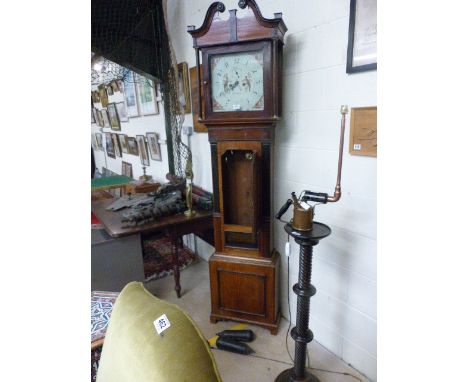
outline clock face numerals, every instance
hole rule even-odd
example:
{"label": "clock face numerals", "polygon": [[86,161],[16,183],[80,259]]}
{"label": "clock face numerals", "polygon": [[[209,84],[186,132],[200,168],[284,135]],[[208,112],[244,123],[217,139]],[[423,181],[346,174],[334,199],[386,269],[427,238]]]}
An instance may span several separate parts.
{"label": "clock face numerals", "polygon": [[260,111],[264,110],[264,103],[263,62],[263,51],[248,52],[224,54],[212,56],[210,63],[211,65],[211,84],[212,106],[213,112],[244,111]]}

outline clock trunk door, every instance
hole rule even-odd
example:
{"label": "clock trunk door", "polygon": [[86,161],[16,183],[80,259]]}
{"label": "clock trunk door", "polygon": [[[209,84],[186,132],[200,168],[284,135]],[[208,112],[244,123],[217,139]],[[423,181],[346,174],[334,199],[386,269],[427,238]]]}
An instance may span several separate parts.
{"label": "clock trunk door", "polygon": [[271,118],[272,102],[272,83],[267,79],[271,78],[271,44],[265,41],[212,48],[208,48],[203,51],[203,62],[208,64],[204,66],[203,78],[205,101],[205,118],[214,121],[249,118]]}
{"label": "clock trunk door", "polygon": [[227,253],[243,253],[247,250],[250,255],[259,255],[260,244],[259,240],[258,229],[260,192],[259,187],[261,183],[260,165],[261,161],[261,145],[257,142],[234,143],[223,142],[218,145],[218,162],[220,178],[220,202],[222,213],[222,235],[223,251]]}

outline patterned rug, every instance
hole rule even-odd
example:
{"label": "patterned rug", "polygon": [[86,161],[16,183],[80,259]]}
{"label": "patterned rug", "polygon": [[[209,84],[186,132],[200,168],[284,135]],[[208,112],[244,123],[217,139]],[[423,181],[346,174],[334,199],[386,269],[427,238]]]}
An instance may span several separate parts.
{"label": "patterned rug", "polygon": [[97,345],[96,341],[102,340],[105,336],[109,321],[115,301],[120,293],[110,292],[93,291],[91,294],[91,381],[93,382],[96,380],[97,370],[99,366],[99,362],[102,349],[102,345]]}
{"label": "patterned rug", "polygon": [[[172,263],[172,247],[170,239],[164,236],[157,236],[143,241],[143,255],[145,279],[146,282],[159,279],[173,274]],[[181,271],[199,260],[194,253],[184,246],[183,248],[179,247],[178,264]]]}

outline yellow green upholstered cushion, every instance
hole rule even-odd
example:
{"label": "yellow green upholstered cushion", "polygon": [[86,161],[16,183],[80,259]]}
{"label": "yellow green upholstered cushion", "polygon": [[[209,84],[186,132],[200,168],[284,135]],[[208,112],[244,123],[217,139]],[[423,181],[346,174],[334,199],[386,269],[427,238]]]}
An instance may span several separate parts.
{"label": "yellow green upholstered cushion", "polygon": [[[115,304],[106,335],[98,371],[97,382],[183,382],[202,382],[221,381],[213,356],[204,338],[189,316],[182,311],[176,306],[158,299],[148,292],[141,283],[131,282],[123,289]],[[163,332],[163,336],[158,335],[152,321],[166,313],[171,326]]]}

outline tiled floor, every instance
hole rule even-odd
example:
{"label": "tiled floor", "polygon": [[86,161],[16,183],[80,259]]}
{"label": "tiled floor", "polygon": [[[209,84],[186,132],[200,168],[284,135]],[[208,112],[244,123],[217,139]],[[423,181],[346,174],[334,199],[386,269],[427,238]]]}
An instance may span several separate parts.
{"label": "tiled floor", "polygon": [[[271,335],[269,331],[253,325],[248,326],[256,333],[256,339],[248,345],[256,352],[252,356],[246,356],[219,350],[213,350],[214,355],[222,378],[224,382],[242,382],[246,381],[265,382],[271,382],[283,370],[293,366],[286,350],[285,341],[286,333],[289,322],[283,318],[277,336]],[[147,283],[146,288],[160,298],[178,305],[193,318],[207,339],[213,337],[217,332],[228,329],[237,323],[230,321],[225,321],[211,324],[209,320],[210,308],[210,297],[208,263],[202,260],[191,266],[181,273],[182,296],[179,300],[175,295],[173,276]],[[359,381],[368,382],[368,380],[314,340],[309,346],[310,367],[316,369],[312,372],[317,375],[322,382],[352,382]],[[293,357],[294,355],[294,342],[288,335],[288,346]],[[351,375],[342,374],[347,373]]]}

